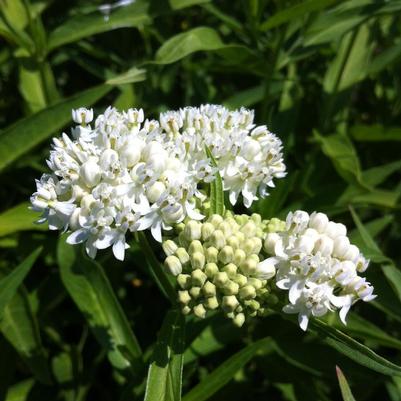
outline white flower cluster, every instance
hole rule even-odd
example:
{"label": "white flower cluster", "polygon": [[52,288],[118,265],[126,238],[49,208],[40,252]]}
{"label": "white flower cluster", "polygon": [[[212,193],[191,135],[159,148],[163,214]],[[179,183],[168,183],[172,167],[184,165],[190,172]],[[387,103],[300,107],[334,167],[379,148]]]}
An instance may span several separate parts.
{"label": "white flower cluster", "polygon": [[[220,171],[225,189],[230,191],[230,199],[234,204],[240,192],[243,196],[245,205],[250,206],[258,191],[263,196],[267,194],[266,187],[273,186],[272,178],[285,176],[285,167],[282,161],[281,141],[263,126],[254,128],[252,111],[242,109],[232,112],[221,106],[204,105],[199,108],[187,108],[162,114],[159,120],[145,120],[143,110],[131,109],[122,113],[110,107],[93,122],[93,111],[83,108],[72,111],[73,120],[78,124],[72,131],[72,139],[65,134],[55,139],[48,163],[53,173],[44,175],[36,181],[37,191],[31,197],[32,208],[44,214],[39,222],[49,221],[49,229],[72,230],[67,242],[74,244],[85,242],[87,254],[94,258],[97,250],[112,246],[115,257],[122,260],[127,246],[126,233],[150,228],[155,239],[160,242],[162,238],[162,230],[169,230],[186,217],[197,220],[204,217],[196,208],[196,201],[206,198],[201,191],[203,183],[209,183],[215,179],[216,170]],[[214,167],[212,161],[205,155],[207,146],[217,161],[218,167]]]}
{"label": "white flower cluster", "polygon": [[228,192],[231,204],[235,204],[240,194],[242,194],[244,206],[250,207],[253,201],[258,199],[258,195],[264,197],[268,195],[268,187],[274,187],[273,178],[284,178],[286,168],[283,162],[282,143],[280,139],[269,131],[266,126],[254,126],[254,112],[243,108],[239,110],[231,111],[222,106],[210,105],[203,105],[198,108],[192,107],[186,107],[179,110],[165,113],[160,116],[160,122],[165,131],[177,137],[178,152],[186,152],[199,161],[204,159],[205,145],[209,148],[217,164],[224,188]]}
{"label": "white flower cluster", "polygon": [[306,330],[310,316],[323,316],[329,311],[340,309],[339,315],[344,325],[346,316],[352,304],[359,300],[370,301],[376,297],[373,293],[373,288],[365,278],[358,276],[358,272],[363,272],[367,269],[369,261],[363,256],[355,245],[350,244],[345,225],[328,220],[325,214],[316,212],[310,215],[302,210],[287,214],[285,231],[267,234],[264,244],[265,251],[272,255],[271,261],[277,267],[276,285],[279,289],[287,290],[289,303],[282,308],[285,313],[297,313],[301,329]]}

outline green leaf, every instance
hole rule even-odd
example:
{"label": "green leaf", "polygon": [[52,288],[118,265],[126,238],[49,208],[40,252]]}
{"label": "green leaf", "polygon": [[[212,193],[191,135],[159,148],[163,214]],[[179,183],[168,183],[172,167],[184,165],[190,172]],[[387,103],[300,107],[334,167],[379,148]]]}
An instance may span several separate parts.
{"label": "green leaf", "polygon": [[327,136],[322,136],[315,131],[314,136],[317,141],[320,145],[324,154],[330,159],[340,176],[344,178],[344,180],[352,184],[356,184],[361,185],[361,171],[359,159],[355,149],[352,143],[347,136],[338,134]]}
{"label": "green leaf", "polygon": [[36,224],[35,222],[39,217],[38,213],[33,211],[29,209],[29,202],[24,202],[0,214],[0,237],[14,233],[14,232],[30,230],[47,230],[46,225],[40,224]]}
{"label": "green leaf", "polygon": [[367,75],[376,74],[383,70],[383,69],[391,67],[393,63],[395,63],[401,56],[401,43],[398,43],[393,46],[386,49],[374,58],[368,66],[367,71]]}
{"label": "green leaf", "polygon": [[391,264],[383,266],[382,265],[382,270],[392,288],[400,301],[401,301],[401,271]]}
{"label": "green leaf", "polygon": [[71,120],[71,109],[83,106],[88,107],[107,94],[113,87],[109,85],[101,85],[76,94],[60,102],[26,118],[18,121],[14,124],[0,133],[0,172],[19,157],[50,136],[56,134],[67,122]]}
{"label": "green leaf", "polygon": [[185,319],[180,310],[173,310],[168,312],[161,329],[149,369],[146,387],[146,391],[144,401],[181,401],[181,396],[183,361],[183,356],[185,340]]}
{"label": "green leaf", "polygon": [[[210,184],[210,198],[209,196],[210,204],[210,215],[216,214],[223,215],[224,211],[224,196],[223,185],[221,177],[219,173],[220,172],[216,172],[214,180]],[[211,164],[215,167],[217,167],[217,164],[209,148],[206,145],[206,151],[207,157],[211,160]]]}
{"label": "green leaf", "polygon": [[63,237],[59,241],[57,253],[62,282],[73,300],[85,317],[94,335],[101,346],[107,351],[110,362],[118,369],[131,371],[133,373],[138,373],[142,366],[142,354],[139,344],[119,303],[108,279],[100,265],[79,252],[77,248],[66,244]]}
{"label": "green leaf", "polygon": [[49,51],[66,44],[78,41],[78,40],[104,32],[126,27],[137,27],[149,23],[150,19],[148,12],[149,6],[149,1],[143,0],[137,0],[132,4],[125,7],[121,7],[113,12],[108,16],[99,11],[84,15],[77,15],[69,19],[63,24],[59,26],[49,34],[48,45]]}
{"label": "green leaf", "polygon": [[355,362],[372,370],[387,375],[394,376],[401,376],[401,367],[389,361],[377,354],[369,348],[336,329],[317,319],[312,319],[310,322],[312,328],[318,332],[322,337],[323,341],[330,346],[354,361]]}
{"label": "green leaf", "polygon": [[240,49],[245,50],[244,46],[234,45],[227,45],[223,43],[217,31],[208,27],[198,27],[185,32],[181,33],[174,36],[165,42],[163,44],[157,51],[155,59],[155,63],[160,64],[171,64],[193,53],[200,51],[225,50],[234,50],[238,52]]}
{"label": "green leaf", "polygon": [[350,128],[350,134],[356,141],[367,142],[376,142],[397,141],[401,141],[401,127],[386,127],[377,123],[376,125],[355,125]]}
{"label": "green leaf", "polygon": [[33,310],[32,306],[25,288],[21,287],[4,309],[2,319],[0,323],[0,328],[3,335],[8,340],[30,369],[37,379],[46,384],[51,383],[51,378],[45,350],[43,348],[40,335],[38,322]]}
{"label": "green leaf", "polygon": [[295,5],[291,7],[287,7],[273,15],[268,20],[261,24],[260,29],[264,31],[274,28],[290,21],[297,18],[301,18],[309,13],[318,11],[327,7],[328,6],[337,2],[337,0],[308,0],[301,3]]}
{"label": "green leaf", "polygon": [[347,381],[343,373],[340,368],[336,365],[336,372],[339,384],[341,391],[342,397],[344,401],[355,401],[355,399],[353,396]]}
{"label": "green leaf", "polygon": [[6,401],[28,401],[29,394],[31,390],[35,383],[34,379],[29,379],[25,380],[15,384],[8,389],[7,396],[5,400]]}
{"label": "green leaf", "polygon": [[146,70],[144,69],[139,69],[135,67],[134,67],[122,74],[115,77],[111,78],[106,81],[106,84],[111,85],[120,85],[138,82],[144,81],[146,78]]}
{"label": "green leaf", "polygon": [[38,248],[33,252],[20,264],[10,273],[4,277],[0,281],[0,320],[7,305],[15,295],[18,288],[21,284],[32,267],[42,250],[42,248]]}
{"label": "green leaf", "polygon": [[183,397],[183,401],[203,401],[208,399],[229,382],[233,378],[234,374],[250,361],[258,352],[268,347],[273,347],[273,342],[271,338],[268,337],[263,339],[253,342],[232,356],[224,362],[212,372],[208,375],[197,385],[193,388]]}

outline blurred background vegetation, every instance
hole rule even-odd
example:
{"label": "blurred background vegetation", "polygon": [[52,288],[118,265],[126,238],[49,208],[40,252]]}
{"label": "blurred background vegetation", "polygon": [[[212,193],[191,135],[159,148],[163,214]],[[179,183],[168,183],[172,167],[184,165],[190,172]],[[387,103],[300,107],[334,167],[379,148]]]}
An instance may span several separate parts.
{"label": "blurred background vegetation", "polygon": [[[401,155],[401,1],[347,0],[234,0],[137,0],[125,6],[119,1],[106,7],[102,1],[0,0],[0,224],[1,276],[16,272],[7,282],[0,280],[0,400],[120,400],[143,399],[148,365],[136,362],[135,341],[139,341],[145,362],[151,362],[157,336],[169,305],[150,276],[139,247],[134,244],[124,263],[117,262],[107,251],[100,254],[99,264],[89,265],[84,273],[72,268],[74,256],[58,235],[32,223],[36,216],[27,209],[29,196],[35,190],[34,181],[45,170],[51,137],[70,130],[71,109],[86,105],[101,113],[109,104],[119,108],[142,107],[148,117],[156,117],[160,111],[205,103],[223,104],[231,108],[243,106],[255,109],[257,123],[266,125],[283,139],[288,174],[267,199],[257,202],[252,209],[266,217],[284,217],[289,210],[323,211],[349,227],[352,239],[372,261],[368,276],[380,297],[369,305],[357,305],[343,331],[394,363],[401,364],[400,183]],[[395,369],[381,370],[319,331],[312,330],[305,334],[291,322],[274,315],[238,330],[220,316],[198,322],[187,320],[184,349],[183,401],[222,400],[337,400],[341,398],[334,367],[340,365],[357,400],[401,400],[401,380]],[[168,316],[157,347],[161,347],[174,329],[172,317]],[[26,274],[36,257],[36,264],[16,293],[16,285]],[[338,321],[331,317],[328,324],[340,328]],[[165,395],[160,399],[179,400],[178,396]],[[41,245],[44,250],[25,259]]]}

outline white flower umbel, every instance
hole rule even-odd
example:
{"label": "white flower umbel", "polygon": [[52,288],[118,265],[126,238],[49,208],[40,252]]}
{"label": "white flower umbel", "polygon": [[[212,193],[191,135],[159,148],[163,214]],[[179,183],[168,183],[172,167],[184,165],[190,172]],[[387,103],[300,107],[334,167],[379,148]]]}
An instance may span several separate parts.
{"label": "white flower umbel", "polygon": [[222,106],[212,105],[203,105],[199,107],[186,107],[175,112],[171,111],[161,114],[160,119],[161,126],[168,136],[172,139],[177,153],[183,155],[199,178],[207,182],[212,179],[214,172],[208,163],[204,166],[205,154],[205,145],[209,148],[217,164],[225,190],[229,191],[230,202],[234,205],[241,193],[244,205],[249,208],[253,201],[268,195],[268,187],[274,187],[273,179],[285,177],[285,166],[283,162],[282,143],[280,139],[269,131],[265,126],[256,126],[253,122],[254,112],[243,108],[231,111]]}
{"label": "white flower umbel", "polygon": [[72,111],[72,118],[78,125],[72,129],[72,138],[65,134],[59,138],[55,138],[48,162],[52,175],[45,174],[37,183],[37,191],[31,197],[32,208],[43,213],[40,222],[48,221],[50,229],[67,230],[71,232],[67,240],[70,244],[85,243],[87,253],[94,258],[97,250],[112,247],[115,257],[122,260],[127,247],[126,238],[127,232],[149,229],[158,241],[162,241],[162,229],[167,230],[184,219],[187,215],[194,219],[204,218],[196,209],[195,197],[203,197],[196,187],[201,181],[208,182],[213,178],[214,171],[205,155],[202,161],[189,159],[185,154],[181,153],[173,137],[165,133],[157,120],[145,120],[143,110],[131,109],[125,112],[120,112],[113,108],[108,108],[103,114],[99,115],[92,126],[93,111],[81,108]]}
{"label": "white flower umbel", "polygon": [[364,272],[369,263],[355,245],[350,244],[345,225],[328,220],[326,214],[314,212],[310,216],[304,211],[289,212],[287,217],[285,230],[267,235],[264,244],[265,251],[271,255],[270,262],[277,268],[276,285],[279,289],[287,290],[289,303],[282,310],[287,313],[297,313],[300,327],[306,330],[310,316],[320,317],[330,311],[340,310],[339,317],[345,325],[346,316],[352,304],[359,300],[370,301],[376,297],[373,293],[373,288],[367,280],[359,276],[357,272]]}

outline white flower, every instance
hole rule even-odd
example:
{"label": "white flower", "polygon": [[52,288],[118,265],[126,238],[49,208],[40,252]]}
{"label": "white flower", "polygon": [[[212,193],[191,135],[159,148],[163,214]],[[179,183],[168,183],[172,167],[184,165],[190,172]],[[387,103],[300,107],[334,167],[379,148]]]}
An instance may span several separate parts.
{"label": "white flower", "polygon": [[269,258],[276,268],[276,286],[280,289],[288,291],[288,303],[283,309],[284,313],[298,313],[300,328],[306,330],[310,316],[322,316],[329,311],[340,310],[339,314],[344,325],[346,316],[352,304],[358,300],[369,301],[375,298],[373,294],[373,287],[363,278],[358,276],[358,272],[362,272],[366,270],[368,263],[355,245],[351,245],[346,233],[346,226],[330,221],[327,216],[322,213],[313,213],[309,216],[305,211],[296,211],[287,215],[285,231],[268,234],[265,239],[264,248],[267,253],[273,256]]}
{"label": "white flower", "polygon": [[85,125],[90,123],[93,119],[93,109],[79,108],[78,109],[72,110],[72,120],[78,124],[82,124]]}

